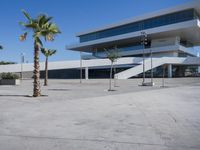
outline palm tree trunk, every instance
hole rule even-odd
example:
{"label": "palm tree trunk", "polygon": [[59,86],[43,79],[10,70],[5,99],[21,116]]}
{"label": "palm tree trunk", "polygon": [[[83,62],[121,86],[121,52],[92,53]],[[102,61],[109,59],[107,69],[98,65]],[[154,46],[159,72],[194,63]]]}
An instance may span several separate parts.
{"label": "palm tree trunk", "polygon": [[41,96],[40,85],[40,72],[39,57],[39,51],[40,47],[36,42],[35,40],[34,47],[34,84],[33,82],[34,86],[33,93],[33,97],[37,97]]}
{"label": "palm tree trunk", "polygon": [[48,84],[48,80],[47,82],[48,78],[48,57],[46,57],[45,66],[45,75],[44,86],[47,86]]}
{"label": "palm tree trunk", "polygon": [[113,66],[113,62],[111,62],[110,74],[109,87],[109,91],[113,90],[112,89],[112,74]]}

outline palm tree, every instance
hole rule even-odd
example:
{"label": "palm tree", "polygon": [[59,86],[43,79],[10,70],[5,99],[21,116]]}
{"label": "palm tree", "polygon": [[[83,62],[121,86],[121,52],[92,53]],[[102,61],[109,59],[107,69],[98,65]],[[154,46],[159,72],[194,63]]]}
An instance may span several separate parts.
{"label": "palm tree", "polygon": [[1,46],[0,44],[0,50],[4,49],[3,48],[2,44]]}
{"label": "palm tree", "polygon": [[45,63],[45,73],[44,86],[47,86],[48,84],[48,80],[47,82],[48,78],[48,57],[54,55],[56,52],[56,50],[47,49],[45,48],[41,48],[41,52],[43,53],[46,58]]}
{"label": "palm tree", "polygon": [[[30,16],[26,11],[22,10],[23,13],[27,20],[27,22],[26,23],[20,22],[21,25],[25,27],[28,31],[32,31],[33,32],[34,44],[34,80],[33,87],[34,85],[33,92],[33,97],[36,97],[41,96],[40,85],[40,70],[39,57],[40,47],[43,46],[41,39],[42,36],[45,40],[52,41],[54,40],[54,36],[59,33],[61,33],[56,25],[49,21],[53,18],[46,15],[40,15],[34,19],[30,17]],[[27,33],[26,31],[24,34],[20,36],[20,40],[23,41],[26,39]]]}
{"label": "palm tree", "polygon": [[113,91],[112,88],[112,81],[113,67],[113,63],[119,58],[118,51],[117,47],[116,47],[112,49],[104,49],[107,55],[107,58],[111,61],[110,76],[109,83],[109,87],[108,91]]}

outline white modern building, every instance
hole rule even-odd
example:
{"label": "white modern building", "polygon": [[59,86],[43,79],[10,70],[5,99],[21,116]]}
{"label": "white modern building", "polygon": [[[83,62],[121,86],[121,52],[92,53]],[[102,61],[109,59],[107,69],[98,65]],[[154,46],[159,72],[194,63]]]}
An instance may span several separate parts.
{"label": "white modern building", "polygon": [[[127,57],[132,59],[132,64],[128,63],[124,65],[117,65],[119,73],[115,74],[118,79],[127,79],[138,75],[142,73],[144,69],[145,69],[145,73],[154,67],[154,75],[159,74],[163,65],[167,66],[166,72],[168,77],[177,76],[186,76],[193,72],[198,71],[198,65],[200,65],[200,60],[197,56],[197,52],[193,47],[200,45],[200,1],[192,1],[192,2],[171,8],[169,8],[155,12],[132,18],[132,19],[97,29],[87,31],[87,32],[78,33],[77,36],[80,40],[80,43],[68,46],[67,49],[75,51],[86,52],[92,54],[83,56],[85,60],[89,59],[94,61],[100,59],[108,57],[107,56],[104,49],[111,49],[117,46],[118,53],[122,58]],[[141,42],[142,37],[146,42]],[[152,62],[149,56],[153,57]],[[145,67],[143,70],[143,64],[145,64]],[[145,55],[145,60],[142,59]],[[102,65],[102,67],[107,67]]]}
{"label": "white modern building", "polygon": [[[115,76],[119,79],[126,79],[134,77],[142,77],[142,73],[146,71],[146,76],[152,75],[148,72],[153,69],[154,76],[162,76],[164,65],[166,69],[166,76],[171,77],[178,77],[194,75],[200,71],[200,59],[194,47],[200,45],[200,1],[196,0],[182,5],[154,12],[133,18],[119,23],[77,34],[80,42],[76,44],[67,46],[67,49],[75,51],[90,53],[89,55],[82,55],[83,60],[71,61],[50,62],[49,64],[50,78],[80,78],[80,72],[86,79],[91,78],[102,78],[109,77],[110,62],[107,58],[105,51],[105,49],[112,49],[116,46],[120,57],[115,64],[116,69]],[[24,72],[24,76],[32,77],[33,64],[16,64],[12,65],[6,65],[0,66],[0,72],[13,72],[17,73]],[[44,71],[44,63],[41,63],[40,71]]]}

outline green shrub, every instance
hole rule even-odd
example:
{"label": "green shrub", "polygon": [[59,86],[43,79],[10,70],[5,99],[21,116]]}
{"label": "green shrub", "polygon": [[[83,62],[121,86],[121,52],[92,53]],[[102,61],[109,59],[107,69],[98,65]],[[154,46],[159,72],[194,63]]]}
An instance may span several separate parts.
{"label": "green shrub", "polygon": [[1,79],[19,79],[19,76],[17,74],[9,73],[1,73],[0,75]]}

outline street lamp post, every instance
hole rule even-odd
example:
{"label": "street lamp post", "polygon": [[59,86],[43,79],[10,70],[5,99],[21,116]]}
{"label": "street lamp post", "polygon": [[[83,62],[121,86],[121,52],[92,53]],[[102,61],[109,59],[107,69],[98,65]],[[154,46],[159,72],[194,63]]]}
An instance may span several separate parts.
{"label": "street lamp post", "polygon": [[[200,74],[200,64],[198,67],[198,74]],[[197,57],[200,57],[200,51],[197,52]]]}
{"label": "street lamp post", "polygon": [[21,79],[23,79],[23,65],[25,58],[24,59],[25,55],[24,53],[21,53]]}
{"label": "street lamp post", "polygon": [[145,32],[141,32],[141,43],[143,46],[143,80],[142,85],[145,85],[145,46],[147,43],[147,34]]}
{"label": "street lamp post", "polygon": [[151,61],[151,85],[153,86],[154,85],[153,80],[153,62],[152,53],[152,49],[150,48]]}
{"label": "street lamp post", "polygon": [[82,83],[82,52],[80,52],[80,83]]}
{"label": "street lamp post", "polygon": [[165,69],[166,67],[167,66],[163,65],[163,73],[162,82],[162,86],[160,86],[164,88],[165,87],[165,83],[164,78],[165,80]]}

